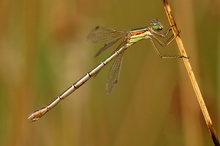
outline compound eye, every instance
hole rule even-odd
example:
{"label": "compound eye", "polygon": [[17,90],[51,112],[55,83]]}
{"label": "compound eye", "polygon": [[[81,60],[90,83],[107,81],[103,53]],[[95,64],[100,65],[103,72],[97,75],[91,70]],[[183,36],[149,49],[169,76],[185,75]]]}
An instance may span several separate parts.
{"label": "compound eye", "polygon": [[162,30],[163,28],[163,27],[157,24],[155,25],[154,25],[151,27],[155,30]]}
{"label": "compound eye", "polygon": [[152,28],[155,30],[162,30],[163,28],[162,24],[157,20],[155,19],[154,18],[151,22]]}

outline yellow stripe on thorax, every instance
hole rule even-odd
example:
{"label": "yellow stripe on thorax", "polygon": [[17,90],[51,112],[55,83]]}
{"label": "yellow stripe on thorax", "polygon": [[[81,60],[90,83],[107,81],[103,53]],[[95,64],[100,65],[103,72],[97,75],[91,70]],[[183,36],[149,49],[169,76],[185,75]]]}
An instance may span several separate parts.
{"label": "yellow stripe on thorax", "polygon": [[147,28],[143,28],[141,29],[135,29],[130,31],[130,36],[129,43],[135,43],[143,39],[144,39],[145,36],[150,34],[149,33],[149,32]]}

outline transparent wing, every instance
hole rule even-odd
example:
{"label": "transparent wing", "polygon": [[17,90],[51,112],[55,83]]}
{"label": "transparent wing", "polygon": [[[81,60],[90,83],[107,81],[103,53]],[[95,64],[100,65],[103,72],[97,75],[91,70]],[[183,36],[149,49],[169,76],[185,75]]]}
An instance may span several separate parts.
{"label": "transparent wing", "polygon": [[122,36],[118,38],[113,40],[112,41],[105,44],[104,45],[96,54],[95,57],[96,57],[108,48],[110,47],[119,40],[124,36]]}
{"label": "transparent wing", "polygon": [[106,90],[107,95],[109,95],[112,91],[117,83],[118,82],[121,68],[123,56],[124,52],[122,52],[122,53],[118,55],[113,64],[111,68],[107,79]]}
{"label": "transparent wing", "polygon": [[96,43],[106,41],[108,41],[119,37],[120,38],[126,33],[122,31],[117,31],[113,29],[100,26],[95,27],[89,34],[88,33],[87,39],[89,42]]}

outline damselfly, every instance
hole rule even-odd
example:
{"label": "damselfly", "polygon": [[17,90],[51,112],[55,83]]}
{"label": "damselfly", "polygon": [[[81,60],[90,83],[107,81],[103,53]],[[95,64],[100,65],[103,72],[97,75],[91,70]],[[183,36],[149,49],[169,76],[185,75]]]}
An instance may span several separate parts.
{"label": "damselfly", "polygon": [[106,90],[107,94],[111,93],[118,81],[124,52],[126,49],[138,41],[147,39],[151,42],[154,49],[157,55],[162,58],[189,58],[184,56],[178,55],[180,56],[172,56],[162,55],[155,44],[155,41],[163,47],[168,45],[177,37],[173,35],[168,38],[166,42],[161,41],[159,38],[167,38],[168,34],[172,30],[172,26],[168,28],[168,30],[164,33],[161,32],[163,26],[157,19],[153,19],[149,25],[141,28],[132,29],[126,32],[122,31],[117,31],[113,29],[98,26],[91,31],[87,37],[87,40],[91,42],[96,43],[106,41],[110,41],[104,45],[98,52],[96,56],[111,46],[123,37],[123,41],[111,55],[103,61],[77,81],[68,88],[61,94],[50,103],[46,106],[35,111],[27,118],[32,121],[36,121],[44,115],[50,110],[57,105],[60,101],[64,99],[77,89],[92,77],[96,75],[101,69],[111,61],[115,59],[109,73],[106,86]]}

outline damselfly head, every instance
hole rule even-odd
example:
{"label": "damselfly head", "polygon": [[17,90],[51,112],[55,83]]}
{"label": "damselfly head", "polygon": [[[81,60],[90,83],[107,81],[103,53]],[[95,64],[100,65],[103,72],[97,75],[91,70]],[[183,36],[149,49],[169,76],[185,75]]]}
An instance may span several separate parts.
{"label": "damselfly head", "polygon": [[150,22],[151,27],[156,31],[159,31],[163,29],[163,25],[156,19],[151,20],[151,24]]}

